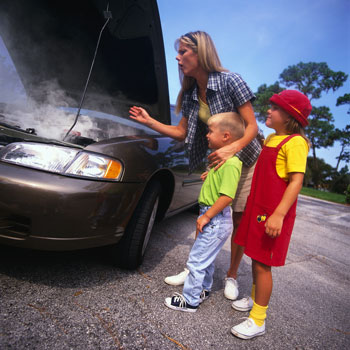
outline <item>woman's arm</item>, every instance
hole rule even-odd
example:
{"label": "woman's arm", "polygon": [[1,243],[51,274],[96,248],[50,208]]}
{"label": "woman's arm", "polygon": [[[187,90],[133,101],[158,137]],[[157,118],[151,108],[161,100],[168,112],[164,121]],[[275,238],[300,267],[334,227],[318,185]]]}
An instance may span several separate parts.
{"label": "woman's arm", "polygon": [[237,145],[238,144],[236,153],[243,149],[246,146],[257,136],[258,132],[258,128],[255,116],[253,107],[250,101],[249,101],[242,105],[243,106],[238,107],[238,111],[244,120],[245,124],[245,130],[244,134],[242,138],[236,141]]}
{"label": "woman's arm", "polygon": [[250,143],[258,133],[258,128],[252,105],[250,101],[249,101],[239,107],[238,106],[238,111],[241,116],[244,120],[245,124],[245,131],[243,137],[233,142],[229,145],[223,147],[210,154],[208,157],[210,163],[210,167],[215,166],[215,169],[218,169],[226,160],[230,158]]}
{"label": "woman's arm", "polygon": [[288,211],[295,201],[302,187],[304,175],[304,173],[289,173],[289,183],[278,206],[276,208],[272,214],[267,220],[265,224],[266,232],[271,238],[278,237],[281,233],[284,218]]}
{"label": "woman's arm", "polygon": [[168,136],[177,140],[182,141],[186,138],[188,122],[187,118],[183,117],[181,119],[177,126],[169,125],[164,124],[149,116],[146,110],[140,107],[133,106],[129,109],[130,117],[140,123],[145,125],[150,128],[166,136]]}

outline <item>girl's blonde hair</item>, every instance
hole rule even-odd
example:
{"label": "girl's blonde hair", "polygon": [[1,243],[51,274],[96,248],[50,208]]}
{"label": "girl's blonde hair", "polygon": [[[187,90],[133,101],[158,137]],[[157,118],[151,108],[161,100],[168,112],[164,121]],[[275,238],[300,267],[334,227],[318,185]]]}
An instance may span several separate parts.
{"label": "girl's blonde hair", "polygon": [[[198,54],[199,65],[208,73],[212,72],[216,72],[227,71],[227,69],[223,68],[214,44],[210,36],[206,32],[200,31],[190,32],[183,35],[175,41],[175,48],[178,52],[179,45],[181,43],[191,48],[194,52]],[[175,112],[179,113],[181,110],[184,92],[192,88],[195,83],[195,79],[191,77],[185,76],[179,68],[179,73],[181,88],[177,98]]]}
{"label": "girl's blonde hair", "polygon": [[299,134],[305,139],[307,143],[309,148],[310,148],[311,144],[310,140],[307,137],[305,133],[305,131],[301,124],[292,116],[289,115],[289,118],[286,124],[286,132],[291,135],[292,134]]}

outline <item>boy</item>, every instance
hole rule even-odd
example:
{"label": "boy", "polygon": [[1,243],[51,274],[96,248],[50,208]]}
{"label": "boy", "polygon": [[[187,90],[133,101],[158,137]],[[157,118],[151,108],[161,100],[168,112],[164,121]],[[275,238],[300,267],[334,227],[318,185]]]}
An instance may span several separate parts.
{"label": "boy", "polygon": [[[230,206],[235,195],[240,177],[242,166],[242,162],[235,156],[228,160],[217,170],[211,169],[208,174],[201,189],[198,201],[200,206],[200,214],[197,220],[197,229],[198,235],[192,248],[187,263],[189,274],[184,282],[183,295],[175,293],[173,297],[165,299],[165,305],[171,309],[188,312],[195,312],[201,302],[208,298],[213,283],[214,263],[217,255],[232,231],[232,218]],[[214,115],[208,119],[208,125],[209,131],[206,136],[208,141],[209,148],[216,150],[242,137],[244,133],[244,125],[242,119],[237,113],[229,112]]]}

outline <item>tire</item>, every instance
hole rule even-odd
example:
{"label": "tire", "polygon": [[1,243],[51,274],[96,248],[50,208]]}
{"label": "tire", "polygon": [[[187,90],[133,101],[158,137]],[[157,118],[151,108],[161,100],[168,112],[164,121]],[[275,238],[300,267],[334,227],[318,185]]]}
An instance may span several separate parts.
{"label": "tire", "polygon": [[129,269],[135,269],[142,263],[149,240],[156,216],[160,197],[161,187],[160,182],[154,181],[149,184],[143,194],[128,224],[123,237],[116,248],[116,261],[119,267]]}

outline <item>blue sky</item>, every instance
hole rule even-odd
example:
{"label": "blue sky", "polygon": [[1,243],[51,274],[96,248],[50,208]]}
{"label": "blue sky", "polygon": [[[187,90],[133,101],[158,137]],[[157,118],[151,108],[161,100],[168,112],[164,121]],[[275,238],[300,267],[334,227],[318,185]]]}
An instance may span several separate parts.
{"label": "blue sky", "polygon": [[[262,84],[271,84],[278,80],[280,73],[289,66],[302,62],[326,62],[331,70],[350,73],[350,0],[242,0],[157,0],[162,24],[167,62],[170,102],[174,104],[180,87],[174,45],[175,39],[188,31],[203,30],[210,34],[214,41],[224,68],[241,74],[254,92]],[[336,98],[350,92],[350,77],[343,87],[335,92],[324,94],[321,99],[313,101],[314,106],[327,105],[333,114],[336,127],[341,128],[350,123],[350,115],[346,113],[350,107],[342,106],[336,107]],[[340,153],[340,143],[335,143],[334,147],[327,149],[319,149],[317,155],[333,166],[337,165],[335,157]],[[270,132],[266,127],[262,127],[266,135]],[[343,161],[339,167],[345,166]]]}

